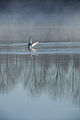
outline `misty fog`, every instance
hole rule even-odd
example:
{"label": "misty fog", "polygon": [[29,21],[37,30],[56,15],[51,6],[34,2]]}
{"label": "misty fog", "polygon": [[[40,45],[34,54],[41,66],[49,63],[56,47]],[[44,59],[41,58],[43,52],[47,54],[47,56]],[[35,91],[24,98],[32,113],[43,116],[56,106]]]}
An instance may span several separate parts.
{"label": "misty fog", "polygon": [[80,39],[80,25],[79,20],[80,22],[80,16],[79,11],[80,13],[79,5],[80,5],[78,0],[76,2],[75,0],[71,1],[61,0],[62,1],[56,0],[58,1],[52,0],[45,0],[44,2],[41,0],[32,0],[28,1],[23,0],[23,2],[18,0],[8,0],[0,3],[0,41],[1,43],[6,41],[7,42],[27,42],[30,35],[30,31],[33,37],[33,41],[45,42],[50,41],[79,41]]}

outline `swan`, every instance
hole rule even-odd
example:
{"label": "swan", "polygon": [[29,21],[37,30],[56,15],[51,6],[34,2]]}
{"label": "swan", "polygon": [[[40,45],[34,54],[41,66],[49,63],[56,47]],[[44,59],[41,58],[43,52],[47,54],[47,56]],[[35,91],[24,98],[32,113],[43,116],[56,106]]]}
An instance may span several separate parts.
{"label": "swan", "polygon": [[28,49],[31,50],[33,49],[31,48],[38,44],[38,42],[32,43],[32,36],[30,36],[28,45]]}

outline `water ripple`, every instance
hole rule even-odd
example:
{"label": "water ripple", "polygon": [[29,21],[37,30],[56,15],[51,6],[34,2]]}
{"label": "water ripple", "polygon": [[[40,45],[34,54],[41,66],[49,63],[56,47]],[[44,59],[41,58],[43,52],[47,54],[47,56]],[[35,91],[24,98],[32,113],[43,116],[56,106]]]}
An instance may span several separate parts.
{"label": "water ripple", "polygon": [[0,44],[0,54],[5,54],[3,55],[10,54],[8,55],[12,54],[11,55],[13,54],[17,55],[21,55],[36,54],[77,54],[75,53],[80,54],[80,42],[49,42],[47,43],[39,43],[36,47],[35,45],[34,49],[31,50],[33,51],[29,51],[27,47],[27,43],[19,43],[5,44]]}

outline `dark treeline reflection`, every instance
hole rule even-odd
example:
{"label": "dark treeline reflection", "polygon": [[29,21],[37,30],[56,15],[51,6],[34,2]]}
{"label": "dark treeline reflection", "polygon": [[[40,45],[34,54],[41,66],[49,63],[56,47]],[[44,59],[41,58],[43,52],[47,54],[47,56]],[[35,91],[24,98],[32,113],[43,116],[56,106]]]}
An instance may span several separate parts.
{"label": "dark treeline reflection", "polygon": [[35,55],[28,55],[24,56],[12,55],[1,55],[0,58],[0,93],[3,94],[7,93],[14,89],[20,82],[21,84],[26,92],[27,92],[32,96],[40,96],[44,91],[44,93],[49,95],[50,97],[54,99],[61,98],[65,98],[70,99],[77,104],[79,104],[80,102],[80,55]]}

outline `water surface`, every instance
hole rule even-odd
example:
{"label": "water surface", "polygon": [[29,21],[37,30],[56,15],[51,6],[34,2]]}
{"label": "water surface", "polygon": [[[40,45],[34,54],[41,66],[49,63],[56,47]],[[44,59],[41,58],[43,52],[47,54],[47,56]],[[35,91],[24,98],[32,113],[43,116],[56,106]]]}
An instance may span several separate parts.
{"label": "water surface", "polygon": [[27,48],[27,44],[25,43],[3,44],[0,44],[0,120],[54,120],[79,120],[80,118],[80,43],[78,42],[70,43],[72,42],[51,42],[49,43],[40,43],[36,46],[34,48],[31,52]]}

